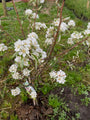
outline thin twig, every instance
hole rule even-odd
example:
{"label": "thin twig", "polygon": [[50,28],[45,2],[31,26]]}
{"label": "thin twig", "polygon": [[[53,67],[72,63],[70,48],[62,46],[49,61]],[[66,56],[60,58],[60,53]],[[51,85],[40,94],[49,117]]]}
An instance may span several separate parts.
{"label": "thin twig", "polygon": [[74,48],[76,47],[81,43],[82,43],[88,39],[90,37],[88,37],[83,40],[76,43],[75,45],[68,49],[60,53],[59,56],[62,55],[62,56],[65,55]]}
{"label": "thin twig", "polygon": [[18,12],[15,5],[14,0],[12,0],[13,5],[16,13],[18,22],[19,22],[21,31],[24,38],[25,40],[25,36],[23,28],[21,22],[19,18]]}
{"label": "thin twig", "polygon": [[56,44],[56,41],[59,33],[62,20],[62,13],[64,5],[65,0],[63,0],[63,1],[60,13],[60,20],[58,28],[56,33],[54,37],[54,41],[49,54],[48,58],[49,60],[51,56],[53,51]]}

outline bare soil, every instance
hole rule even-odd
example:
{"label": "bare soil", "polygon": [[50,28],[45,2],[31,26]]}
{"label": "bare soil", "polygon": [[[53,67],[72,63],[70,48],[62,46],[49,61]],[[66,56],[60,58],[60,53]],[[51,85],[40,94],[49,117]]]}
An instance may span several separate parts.
{"label": "bare soil", "polygon": [[19,120],[47,120],[47,115],[48,115],[53,113],[53,109],[49,106],[48,105],[48,101],[46,96],[43,96],[40,92],[38,95],[39,99],[38,97],[38,106],[34,106],[33,103],[34,102],[30,99],[28,99],[27,103],[21,105],[21,107],[19,107],[16,111],[16,112],[18,116]]}
{"label": "bare soil", "polygon": [[[27,103],[21,105],[21,107],[19,107],[16,111],[16,112],[18,116],[19,120],[47,120],[48,117],[47,116],[51,114],[52,116],[53,114],[53,110],[48,104],[48,95],[52,94],[59,95],[57,96],[61,99],[62,97],[68,105],[68,106],[70,110],[71,111],[66,114],[72,119],[72,115],[74,118],[76,113],[80,113],[80,119],[75,119],[78,120],[90,120],[90,103],[87,108],[86,106],[82,104],[80,99],[82,99],[86,96],[82,95],[80,97],[80,94],[79,96],[77,92],[77,95],[75,95],[72,93],[70,88],[68,87],[64,87],[64,89],[63,93],[59,92],[63,89],[61,88],[53,89],[55,90],[51,91],[47,96],[45,96],[41,93],[38,94],[38,101],[39,105],[37,106],[33,106],[33,103],[31,99],[28,100]],[[58,114],[57,117],[56,116],[55,120],[58,120]],[[90,94],[89,92],[89,96],[90,98]],[[50,118],[48,119],[50,120]]]}

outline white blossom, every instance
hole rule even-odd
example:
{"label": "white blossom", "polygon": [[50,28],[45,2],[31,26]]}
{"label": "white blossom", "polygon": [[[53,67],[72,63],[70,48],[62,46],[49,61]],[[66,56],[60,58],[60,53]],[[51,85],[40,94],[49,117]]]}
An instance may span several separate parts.
{"label": "white blossom", "polygon": [[32,17],[34,20],[35,18],[38,19],[39,18],[38,14],[34,13],[33,12]]}
{"label": "white blossom", "polygon": [[27,46],[27,48],[23,46],[22,46],[19,52],[19,55],[23,55],[21,56],[26,57],[26,55],[29,55],[29,48]]}
{"label": "white blossom", "polygon": [[[68,26],[65,22],[61,22],[61,24],[60,28],[61,32],[66,32],[64,31],[68,30]],[[53,25],[55,26],[59,26],[60,20],[60,18],[56,18],[58,19],[54,19]]]}
{"label": "white blossom", "polygon": [[40,30],[41,28],[45,28],[43,29],[47,28],[46,24],[44,23],[36,22],[35,24],[35,28],[36,30]]}
{"label": "white blossom", "polygon": [[72,38],[68,38],[68,39],[67,43],[71,45],[75,43],[73,41]]}
{"label": "white blossom", "polygon": [[23,71],[23,75],[27,77],[30,75],[30,69],[29,71],[26,67]]}
{"label": "white blossom", "polygon": [[64,84],[65,82],[66,75],[64,71],[60,70],[59,71],[55,72],[57,71],[52,71],[49,73],[51,78],[54,78],[56,81],[57,82]]}
{"label": "white blossom", "polygon": [[11,89],[11,93],[14,97],[15,96],[19,95],[21,91],[19,87],[16,87],[16,89]]}
{"label": "white blossom", "polygon": [[83,35],[82,34],[77,32],[73,32],[71,35],[71,38],[74,39],[79,39],[83,38]]}
{"label": "white blossom", "polygon": [[22,47],[22,41],[20,39],[14,43],[15,50],[16,52],[20,51],[20,50]]}
{"label": "white blossom", "polygon": [[18,65],[16,64],[14,64],[10,66],[9,71],[12,72],[16,72],[18,67]]}
{"label": "white blossom", "polygon": [[46,34],[46,38],[51,38],[53,36],[54,32],[54,27],[51,27],[51,26],[47,29]]}
{"label": "white blossom", "polygon": [[68,22],[68,26],[73,26],[74,28],[75,24],[74,20],[71,20]]}
{"label": "white blossom", "polygon": [[87,29],[90,30],[90,21],[87,26]]}
{"label": "white blossom", "polygon": [[56,78],[57,74],[56,75],[56,71],[52,71],[49,73],[51,78]]}
{"label": "white blossom", "polygon": [[21,61],[21,56],[16,56],[15,61],[15,62],[20,63]]}
{"label": "white blossom", "polygon": [[90,46],[90,41],[86,40],[86,44],[89,48]]}
{"label": "white blossom", "polygon": [[25,12],[25,15],[29,16],[32,15],[32,10],[31,9],[27,9]]}
{"label": "white blossom", "polygon": [[0,51],[4,51],[8,49],[7,46],[6,47],[4,43],[1,43],[0,46]]}
{"label": "white blossom", "polygon": [[36,91],[32,91],[30,94],[30,95],[32,99],[36,99],[37,95]]}
{"label": "white blossom", "polygon": [[61,77],[65,79],[66,77],[66,75],[64,71],[60,70],[57,72],[57,77]]}
{"label": "white blossom", "polygon": [[64,32],[67,30],[68,30],[68,25],[64,22],[62,22],[60,28],[61,31]]}
{"label": "white blossom", "polygon": [[56,82],[63,84],[65,83],[65,79],[62,78],[64,77],[57,77],[56,80]]}
{"label": "white blossom", "polygon": [[84,31],[84,35],[86,35],[90,34],[90,30],[88,29]]}
{"label": "white blossom", "polygon": [[15,79],[22,79],[21,75],[17,72],[15,72],[12,74],[12,78]]}
{"label": "white blossom", "polygon": [[33,38],[38,39],[38,35],[34,32],[33,32],[29,34],[28,33],[28,38],[32,38],[31,39]]}
{"label": "white blossom", "polygon": [[40,0],[40,3],[44,3],[44,0]]}
{"label": "white blossom", "polygon": [[53,42],[54,38],[47,38],[45,41],[45,42],[47,45],[51,45]]}
{"label": "white blossom", "polygon": [[23,46],[27,48],[28,48],[32,47],[30,46],[30,42],[27,38],[27,40],[23,40],[22,43]]}
{"label": "white blossom", "polygon": [[55,26],[59,26],[60,20],[60,18],[55,19],[57,18],[55,18],[53,24]]}
{"label": "white blossom", "polygon": [[24,66],[27,66],[28,68],[29,64],[29,59],[28,58],[24,58],[22,59]]}
{"label": "white blossom", "polygon": [[[24,83],[25,87],[25,88],[27,92],[31,97],[31,98],[35,100],[37,96],[37,94],[35,90],[32,86],[30,86],[28,81],[27,81]],[[28,86],[27,87],[27,85],[28,85]]]}

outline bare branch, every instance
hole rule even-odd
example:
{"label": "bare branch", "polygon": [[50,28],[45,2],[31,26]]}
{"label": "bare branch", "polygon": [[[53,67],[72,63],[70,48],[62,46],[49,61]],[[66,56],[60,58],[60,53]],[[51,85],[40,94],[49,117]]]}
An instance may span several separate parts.
{"label": "bare branch", "polygon": [[62,55],[62,56],[65,55],[74,48],[78,46],[80,44],[87,40],[89,37],[88,37],[83,40],[76,43],[75,45],[68,49],[60,53],[59,56]]}

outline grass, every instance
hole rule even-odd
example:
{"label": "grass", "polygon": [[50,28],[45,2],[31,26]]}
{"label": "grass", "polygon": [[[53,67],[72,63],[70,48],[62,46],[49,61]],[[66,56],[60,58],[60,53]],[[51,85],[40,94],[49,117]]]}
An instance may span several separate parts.
{"label": "grass", "polygon": [[[63,17],[69,17],[69,15],[71,19],[75,20],[76,24],[76,25],[70,32],[66,32],[66,34],[62,35],[60,43],[57,43],[54,49],[53,57],[57,54],[56,58],[52,59],[51,59],[50,63],[43,72],[42,76],[38,76],[40,77],[35,81],[35,87],[38,91],[43,93],[45,95],[49,94],[49,93],[53,88],[53,90],[57,87],[63,87],[67,86],[71,88],[73,91],[73,86],[74,86],[76,90],[78,87],[78,92],[79,92],[81,96],[84,92],[87,93],[89,91],[88,84],[90,84],[89,77],[90,79],[89,71],[90,73],[90,65],[89,63],[87,50],[88,50],[87,46],[85,46],[81,45],[75,48],[66,55],[62,57],[63,56],[59,56],[60,52],[71,47],[70,45],[67,45],[67,40],[70,35],[73,31],[83,31],[85,28],[86,30],[87,22],[82,20],[78,19],[72,11],[68,9],[67,0],[66,3],[67,7],[64,7],[63,13]],[[13,56],[14,50],[11,49],[7,51],[9,52],[2,55],[5,56],[0,59],[0,79],[2,80],[6,79],[6,81],[5,81],[0,89],[0,99],[3,99],[2,105],[4,109],[5,106],[6,108],[5,101],[9,101],[7,103],[12,107],[12,111],[14,111],[15,101],[21,100],[22,102],[26,102],[28,98],[27,99],[27,95],[23,89],[22,90],[21,94],[21,98],[16,98],[13,101],[13,97],[11,95],[10,90],[12,86],[16,86],[18,83],[12,79],[9,75],[8,69],[9,67],[13,62]],[[18,40],[19,39],[24,39],[21,33],[19,24],[18,23],[16,14],[14,10],[10,10],[12,11],[8,11],[8,16],[6,17],[2,17],[0,18],[2,22],[1,22],[4,29],[4,30],[10,34],[10,36],[7,36],[5,32],[0,32],[0,43],[4,42],[7,46],[12,47],[14,46],[14,42]],[[66,114],[69,110],[69,109],[63,99],[57,98],[59,97],[53,95],[49,95],[48,100],[49,106],[53,107],[54,113],[51,120],[55,120],[55,116],[59,115],[59,120],[63,120],[67,118]],[[27,39],[27,35],[30,31],[31,30],[27,30],[29,23],[27,19],[24,14],[26,8],[33,8],[29,4],[21,2],[17,2],[16,5],[21,21],[23,21],[22,25]],[[50,4],[45,4],[43,8],[42,7],[42,12],[39,11],[39,15],[40,19],[37,21],[44,22],[45,22],[49,28],[50,24],[57,15],[56,16],[57,10],[57,9],[55,5],[52,6],[50,12],[49,10],[49,14],[43,13],[43,9],[46,7],[47,11]],[[51,70],[56,70],[57,72],[60,68],[61,69],[65,71],[67,75],[66,82],[64,85],[60,85],[57,83],[53,83],[52,85],[52,82],[50,78],[49,73]],[[44,37],[46,31],[44,30],[45,31],[40,30],[42,31],[36,31],[36,32],[39,36],[39,42],[42,48],[46,51],[47,51],[47,49],[44,43],[45,39]],[[71,70],[71,69],[67,62],[68,61],[72,62],[73,56],[77,56],[76,55],[77,50],[80,50],[79,58],[74,61],[73,66],[73,70]],[[88,99],[86,94],[85,94],[85,98],[86,99],[81,99],[83,104],[85,100],[86,105],[88,105],[90,100],[89,97]],[[4,15],[3,14],[2,4],[0,2],[0,16]],[[10,118],[13,119],[17,120],[17,116],[15,116],[12,114]],[[3,111],[3,114],[5,120],[7,116],[6,111]],[[9,2],[8,4],[7,2],[7,7],[11,7],[13,6],[11,2]],[[72,2],[74,5],[75,1],[70,2],[69,0],[68,4],[72,7]],[[89,16],[84,12],[85,11],[81,9],[79,12],[82,10],[83,14],[84,15]],[[74,7],[77,5],[77,10],[79,6],[76,3]],[[77,113],[76,117],[79,117],[79,113]],[[79,17],[81,13],[78,13]],[[62,107],[63,109],[63,113],[61,109]],[[40,85],[40,88],[37,87]],[[79,0],[76,2],[80,2]],[[13,39],[10,37],[11,35]],[[87,85],[83,85],[83,83],[85,84]],[[60,109],[59,106],[61,106],[61,107]],[[81,4],[80,4],[80,5],[84,6]],[[0,108],[1,110],[1,105]]]}
{"label": "grass", "polygon": [[[69,8],[70,10],[73,10],[74,12],[78,17],[82,19],[90,20],[90,3],[89,3],[89,8],[87,4],[87,2],[88,0],[67,0],[65,1],[65,5],[67,6],[67,8]],[[89,2],[90,2],[90,1]]]}

